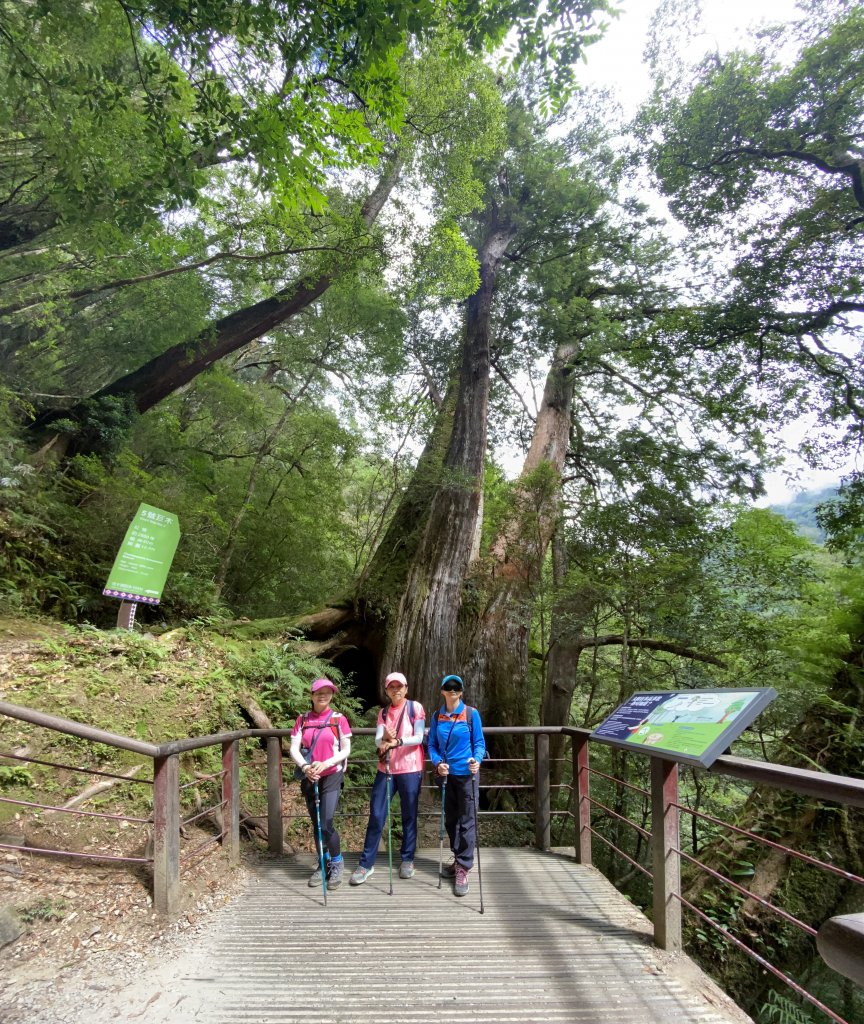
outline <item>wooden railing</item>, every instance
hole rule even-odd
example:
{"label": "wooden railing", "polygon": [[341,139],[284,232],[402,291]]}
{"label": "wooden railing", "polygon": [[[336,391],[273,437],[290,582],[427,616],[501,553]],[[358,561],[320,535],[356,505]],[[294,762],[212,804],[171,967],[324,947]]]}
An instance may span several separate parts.
{"label": "wooden railing", "polygon": [[[221,749],[221,833],[216,838],[236,863],[240,855],[240,742],[254,737],[266,742],[267,842],[274,855],[283,852],[283,766],[282,741],[291,731],[251,729],[152,744],[16,705],[0,702],[0,714],[40,727],[133,752],[153,760],[152,864],[154,909],[161,915],[172,918],[179,910],[181,891],[181,814],[180,755],[214,745]],[[592,826],[591,808],[594,801],[591,794],[590,733],[575,727],[485,727],[485,735],[519,735],[533,738],[533,804],[529,813],[533,814],[535,846],[543,851],[550,848],[554,813],[571,816],[574,827],[574,852],[577,863],[592,864],[594,835],[603,838]],[[650,781],[651,830],[639,829],[651,841],[651,871],[639,864],[634,865],[653,878],[653,917],[655,943],[666,950],[679,950],[682,944],[682,906],[687,905],[681,890],[681,853],[679,835],[679,810],[690,810],[679,803],[677,763],[652,755]],[[864,781],[730,756],[721,756],[709,771],[754,784],[774,787],[849,806],[864,807]],[[550,736],[563,735],[571,742],[572,770],[572,797],[569,810],[553,812],[550,767]],[[850,955],[864,978],[864,949]],[[853,882],[864,881],[851,874],[833,869]],[[372,735],[374,729],[354,729],[355,735]],[[820,945],[828,948],[828,938]]]}

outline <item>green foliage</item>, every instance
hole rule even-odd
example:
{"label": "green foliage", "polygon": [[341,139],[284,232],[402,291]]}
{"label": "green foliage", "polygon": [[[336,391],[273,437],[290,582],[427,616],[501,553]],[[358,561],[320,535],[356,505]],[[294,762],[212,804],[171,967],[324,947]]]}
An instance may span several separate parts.
{"label": "green foliage", "polygon": [[350,687],[346,690],[341,674],[333,666],[314,658],[304,657],[293,643],[276,645],[272,644],[253,645],[243,648],[234,647],[229,654],[228,665],[241,681],[245,681],[255,693],[257,701],[273,722],[287,728],[297,715],[309,707],[309,686],[311,681],[323,675],[340,685],[340,693],[332,705],[347,714],[358,714],[359,706],[350,698]]}
{"label": "green foliage", "polygon": [[59,922],[64,919],[66,911],[66,905],[64,900],[59,898],[41,897],[32,903],[18,909],[18,914],[22,921],[28,924],[40,922]]}
{"label": "green foliage", "polygon": [[56,421],[55,426],[59,433],[73,435],[76,442],[94,455],[98,456],[104,461],[117,454],[126,443],[136,415],[134,404],[129,396],[106,396],[102,398],[89,400],[83,404],[81,415],[77,423],[64,420]]}
{"label": "green foliage", "polygon": [[[856,437],[863,413],[859,326],[846,317],[864,307],[859,242],[864,223],[859,162],[864,25],[860,8],[852,4],[806,4],[795,21],[765,29],[750,46],[727,53],[711,53],[690,68],[672,51],[680,45],[680,26],[698,29],[698,5],[670,1],[662,6],[655,28],[654,64],[655,92],[641,115],[642,137],[649,149],[653,171],[675,214],[690,231],[688,244],[709,285],[694,291],[690,342],[695,352],[711,349],[715,361],[755,367],[769,418],[816,413],[819,424],[851,423]],[[809,431],[800,454],[817,462],[832,445],[830,432]]]}
{"label": "green foliage", "polygon": [[163,203],[171,209],[196,200],[207,181],[207,169],[226,160],[250,159],[256,166],[261,187],[277,196],[281,205],[322,210],[327,169],[373,162],[382,148],[372,126],[377,119],[396,132],[404,125],[406,98],[400,79],[404,54],[443,33],[455,57],[483,50],[515,28],[517,60],[545,64],[550,74],[549,94],[556,103],[572,85],[571,65],[593,28],[593,11],[606,9],[605,1],[562,0],[540,6],[527,0],[506,4],[440,3],[435,0],[406,5],[380,0],[366,5],[360,18],[351,6],[237,4],[222,0],[195,7],[158,2],[117,5],[100,0],[85,11],[56,0],[32,6],[4,2],[3,124],[9,126],[7,138],[17,144],[16,176],[8,183],[17,205],[5,228],[13,245],[58,222],[98,213],[106,222],[136,228]]}
{"label": "green foliage", "polygon": [[831,550],[842,552],[849,560],[860,563],[864,547],[864,478],[859,474],[855,474],[843,483],[836,498],[832,500],[823,501],[816,509],[815,513],[818,524],[828,537],[827,544]]}
{"label": "green foliage", "polygon": [[14,765],[0,765],[0,790],[6,790],[18,787],[29,788],[35,783],[31,772],[22,766]]}
{"label": "green foliage", "polygon": [[800,1001],[771,988],[768,993],[767,1001],[761,1006],[757,1019],[759,1024],[813,1024],[814,1018],[804,1007]]}

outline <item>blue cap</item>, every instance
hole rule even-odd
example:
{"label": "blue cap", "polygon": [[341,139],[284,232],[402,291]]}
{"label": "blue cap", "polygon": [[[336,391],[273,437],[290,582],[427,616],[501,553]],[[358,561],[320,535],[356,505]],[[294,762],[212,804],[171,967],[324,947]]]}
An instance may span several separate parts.
{"label": "blue cap", "polygon": [[441,685],[441,689],[450,691],[461,692],[464,690],[464,685],[462,679],[457,675],[448,675],[443,678]]}

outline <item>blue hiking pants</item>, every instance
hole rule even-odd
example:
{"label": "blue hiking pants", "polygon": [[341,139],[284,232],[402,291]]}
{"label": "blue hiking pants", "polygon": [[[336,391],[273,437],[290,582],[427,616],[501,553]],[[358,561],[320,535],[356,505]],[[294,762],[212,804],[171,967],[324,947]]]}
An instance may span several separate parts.
{"label": "blue hiking pants", "polygon": [[[419,772],[391,774],[390,792],[391,802],[394,794],[399,793],[403,836],[400,853],[401,861],[413,861],[416,852],[418,807],[423,773]],[[387,816],[387,774],[378,770],[374,781],[370,799],[370,814],[362,854],[358,865],[368,869],[374,865],[381,837],[386,826]]]}

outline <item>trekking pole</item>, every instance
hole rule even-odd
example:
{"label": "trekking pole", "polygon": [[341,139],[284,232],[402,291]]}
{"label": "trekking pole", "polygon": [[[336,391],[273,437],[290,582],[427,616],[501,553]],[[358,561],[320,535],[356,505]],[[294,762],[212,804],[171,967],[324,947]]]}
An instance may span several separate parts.
{"label": "trekking pole", "polygon": [[389,875],[389,895],[393,896],[392,845],[391,799],[392,793],[392,778],[390,770],[390,749],[388,748],[385,753],[386,779],[387,805],[388,849]]}
{"label": "trekking pole", "polygon": [[439,836],[439,860],[438,889],[441,889],[443,870],[443,846],[445,831],[445,797],[447,781],[447,776],[444,776],[441,791],[441,810]]}
{"label": "trekking pole", "polygon": [[318,781],[314,781],[314,791],[319,854],[319,859],[321,872],[324,902],[325,909],[327,905],[327,886],[323,840],[320,811],[320,798]]}
{"label": "trekking pole", "polygon": [[472,786],[472,795],[474,807],[475,847],[475,852],[477,864],[478,883],[480,898],[480,914],[484,915],[484,909],[479,837],[479,816],[478,812],[479,792],[479,772],[474,775]]}

